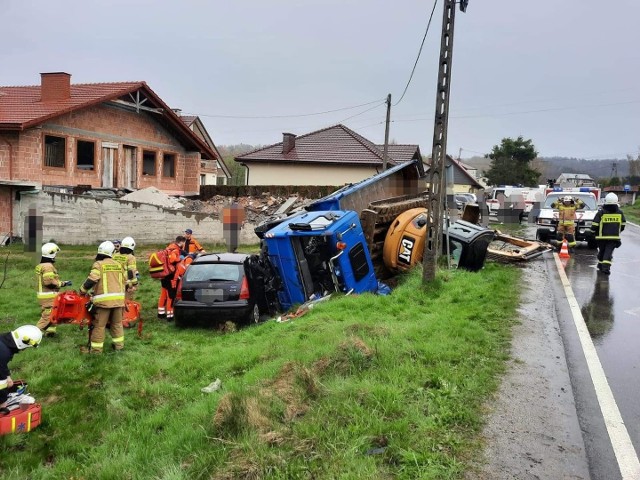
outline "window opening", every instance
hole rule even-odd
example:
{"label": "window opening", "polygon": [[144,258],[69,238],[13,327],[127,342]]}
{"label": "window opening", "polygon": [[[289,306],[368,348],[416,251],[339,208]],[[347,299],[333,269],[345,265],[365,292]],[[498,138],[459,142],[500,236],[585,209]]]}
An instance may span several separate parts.
{"label": "window opening", "polygon": [[66,142],[65,138],[47,135],[45,137],[45,154],[44,163],[45,167],[65,168],[65,162]]}
{"label": "window opening", "polygon": [[78,139],[76,147],[76,162],[78,169],[83,170],[94,170],[95,166],[95,142],[79,140]]}
{"label": "window opening", "polygon": [[175,177],[175,154],[169,154],[165,153],[163,156],[163,177]]}
{"label": "window opening", "polygon": [[156,176],[156,152],[144,150],[143,153],[143,170],[142,174],[148,176]]}

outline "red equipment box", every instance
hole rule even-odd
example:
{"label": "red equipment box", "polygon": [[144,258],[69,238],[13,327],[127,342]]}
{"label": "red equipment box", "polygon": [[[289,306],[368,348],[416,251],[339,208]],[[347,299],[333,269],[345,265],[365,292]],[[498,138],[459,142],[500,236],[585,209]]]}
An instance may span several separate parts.
{"label": "red equipment box", "polygon": [[[54,301],[51,316],[51,322],[54,324],[64,324],[69,323],[81,325],[89,324],[91,319],[91,315],[87,310],[86,306],[89,301],[89,297],[81,295],[78,292],[71,290],[59,292]],[[137,302],[127,300],[124,313],[123,326],[130,327],[140,320],[140,311],[141,305]]]}
{"label": "red equipment box", "polygon": [[25,409],[21,407],[11,411],[7,414],[0,413],[0,435],[5,435],[15,433],[26,433],[37,427],[41,421],[41,405],[36,403],[29,406]]}

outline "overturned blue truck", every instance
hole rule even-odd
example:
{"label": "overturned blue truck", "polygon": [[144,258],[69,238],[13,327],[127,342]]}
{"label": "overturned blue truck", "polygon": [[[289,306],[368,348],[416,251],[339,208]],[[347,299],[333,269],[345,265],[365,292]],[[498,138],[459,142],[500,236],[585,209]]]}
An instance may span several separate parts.
{"label": "overturned blue truck", "polygon": [[[252,284],[257,284],[263,298],[258,302],[264,312],[285,311],[310,300],[323,297],[333,292],[350,293],[377,292],[380,281],[397,274],[398,270],[409,268],[421,260],[426,236],[426,221],[428,197],[422,161],[411,161],[393,167],[355,184],[348,185],[306,206],[304,210],[270,218],[258,226],[254,231],[261,241],[261,254],[252,258],[249,272],[254,272]],[[460,219],[445,231],[448,250],[458,250],[459,267],[477,271],[482,267],[488,244],[493,238],[493,231]]]}

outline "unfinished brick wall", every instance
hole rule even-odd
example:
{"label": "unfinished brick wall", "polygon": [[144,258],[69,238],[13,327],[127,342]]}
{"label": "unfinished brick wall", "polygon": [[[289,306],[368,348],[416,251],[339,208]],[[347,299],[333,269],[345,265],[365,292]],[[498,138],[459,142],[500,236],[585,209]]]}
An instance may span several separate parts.
{"label": "unfinished brick wall", "polygon": [[[90,185],[95,188],[103,185],[102,145],[116,145],[113,181],[113,187],[125,187],[125,165],[124,146],[136,147],[136,188],[156,187],[170,194],[197,194],[199,190],[200,153],[185,150],[175,138],[154,117],[155,113],[143,111],[139,113],[110,105],[98,105],[66,114],[51,120],[39,127],[29,129],[20,133],[13,174],[14,179],[31,180],[47,185]],[[65,168],[44,167],[44,148],[45,134],[65,138]],[[79,169],[76,161],[78,140],[95,142],[94,170]],[[142,175],[143,150],[156,152],[156,164],[155,175]],[[174,177],[162,176],[163,154],[171,154],[175,157]],[[0,169],[4,168],[4,151],[0,149]]]}
{"label": "unfinished brick wall", "polygon": [[11,206],[12,208],[11,200],[11,196],[13,193],[11,187],[6,187],[0,186],[0,242],[3,236],[7,233],[13,231],[11,224]]}

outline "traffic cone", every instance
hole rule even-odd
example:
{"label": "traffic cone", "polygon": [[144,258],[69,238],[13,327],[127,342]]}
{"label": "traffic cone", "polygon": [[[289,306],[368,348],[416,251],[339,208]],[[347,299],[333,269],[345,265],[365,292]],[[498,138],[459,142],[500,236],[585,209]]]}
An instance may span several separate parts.
{"label": "traffic cone", "polygon": [[559,253],[559,258],[570,258],[570,256],[568,248],[568,243],[566,239],[564,239],[562,245],[561,249]]}

